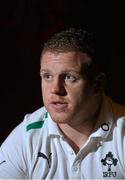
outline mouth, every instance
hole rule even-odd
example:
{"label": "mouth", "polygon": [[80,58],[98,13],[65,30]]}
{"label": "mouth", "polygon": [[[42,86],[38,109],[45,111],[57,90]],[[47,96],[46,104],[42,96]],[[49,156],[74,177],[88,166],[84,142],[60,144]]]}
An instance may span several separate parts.
{"label": "mouth", "polygon": [[54,101],[50,103],[50,105],[52,108],[53,109],[57,112],[61,112],[65,111],[68,105],[68,103],[66,102],[58,101]]}

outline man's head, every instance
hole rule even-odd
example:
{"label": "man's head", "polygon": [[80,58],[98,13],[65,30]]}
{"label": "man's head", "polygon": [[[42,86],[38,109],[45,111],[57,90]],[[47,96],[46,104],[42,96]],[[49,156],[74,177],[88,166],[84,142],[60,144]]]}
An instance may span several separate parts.
{"label": "man's head", "polygon": [[85,31],[81,30],[70,29],[62,32],[55,35],[44,45],[43,50],[41,57],[41,67],[42,87],[43,101],[46,108],[49,112],[53,119],[54,120],[59,123],[69,123],[71,120],[73,124],[76,120],[80,121],[85,119],[92,119],[95,114],[99,106],[102,88],[102,76],[101,72],[98,67],[96,60],[97,55],[96,48],[94,42],[93,35]]}
{"label": "man's head", "polygon": [[47,51],[55,53],[68,52],[82,52],[88,55],[88,56],[91,60],[88,64],[87,62],[85,69],[84,67],[85,76],[87,77],[83,77],[89,80],[93,80],[95,76],[99,73],[104,71],[104,62],[102,59],[104,55],[102,52],[101,46],[99,42],[99,40],[94,33],[90,32],[85,31],[87,30],[71,28],[70,29],[63,31],[60,32],[56,34],[49,40],[44,44],[42,54],[43,54]]}

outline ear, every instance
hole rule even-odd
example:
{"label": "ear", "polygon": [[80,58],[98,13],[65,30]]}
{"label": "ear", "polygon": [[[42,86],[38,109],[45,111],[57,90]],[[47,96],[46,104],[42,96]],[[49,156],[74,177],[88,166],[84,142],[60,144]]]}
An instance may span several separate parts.
{"label": "ear", "polygon": [[95,77],[94,84],[94,94],[97,95],[103,91],[106,78],[106,75],[105,74],[101,72],[102,73],[100,73]]}

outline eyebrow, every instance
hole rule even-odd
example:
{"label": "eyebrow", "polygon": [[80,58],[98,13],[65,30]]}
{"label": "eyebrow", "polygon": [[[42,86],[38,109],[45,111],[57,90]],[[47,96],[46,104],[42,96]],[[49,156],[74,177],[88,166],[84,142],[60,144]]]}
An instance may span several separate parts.
{"label": "eyebrow", "polygon": [[[63,73],[73,73],[80,74],[80,72],[72,69],[68,70],[65,70],[61,72]],[[48,69],[41,69],[40,72],[41,73],[48,72],[52,72]]]}
{"label": "eyebrow", "polygon": [[50,70],[46,69],[40,69],[40,72],[44,72],[45,70],[45,72]]}

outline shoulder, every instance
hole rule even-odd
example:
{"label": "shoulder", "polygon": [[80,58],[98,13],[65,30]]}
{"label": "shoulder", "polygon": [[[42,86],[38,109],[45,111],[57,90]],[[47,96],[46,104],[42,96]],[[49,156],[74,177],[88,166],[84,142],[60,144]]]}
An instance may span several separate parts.
{"label": "shoulder", "polygon": [[114,130],[119,132],[119,135],[123,134],[121,133],[125,134],[125,106],[122,105],[112,100],[110,97],[104,96],[104,110],[105,108],[103,115],[104,116],[104,113],[108,115],[104,117],[106,117],[108,118],[110,122],[114,124],[114,128],[113,128]]}
{"label": "shoulder", "polygon": [[42,127],[44,123],[44,121],[47,115],[47,111],[46,111],[45,107],[43,107],[39,109],[32,113],[28,114],[25,115],[23,123],[26,131],[29,131],[34,129],[38,129],[42,128]]}
{"label": "shoulder", "polygon": [[[43,138],[47,137],[48,129],[47,131],[48,117],[48,113],[45,108],[46,107],[43,107],[30,114],[27,114],[24,119],[23,124],[23,132],[25,135],[25,139],[27,148],[31,148],[28,150],[34,151],[37,146],[42,144]],[[40,142],[39,140],[40,138]]]}
{"label": "shoulder", "polygon": [[[2,144],[1,146],[0,153],[0,158],[3,157],[9,162],[10,160],[15,163],[17,167],[21,164],[25,164],[26,161],[29,167],[32,160],[33,156],[34,149],[35,150],[38,143],[38,141],[37,141],[41,135],[41,130],[44,124],[44,118],[46,115],[46,111],[45,107],[43,107],[34,112],[30,114],[25,115],[24,120],[13,130]],[[22,166],[24,167],[28,166],[26,165]],[[27,169],[23,170],[26,171],[26,170]]]}
{"label": "shoulder", "polygon": [[14,144],[14,146],[18,146],[16,142],[18,142],[19,139],[20,141],[20,146],[22,143],[23,147],[26,142],[28,137],[27,134],[30,134],[34,132],[34,130],[39,129],[37,130],[41,129],[44,123],[44,118],[46,114],[46,112],[45,107],[43,107],[39,109],[32,113],[28,114],[25,115],[24,119],[20,124],[16,126],[6,139],[3,143],[2,146],[6,146],[5,145],[9,146],[10,144]]}
{"label": "shoulder", "polygon": [[38,141],[37,141],[40,135],[40,130],[42,127],[44,123],[44,117],[46,113],[46,111],[44,107],[30,114],[27,114],[24,119],[10,134],[2,144],[0,148],[0,162],[4,162],[6,163],[1,163],[0,170],[0,177],[9,178],[7,177],[14,179],[18,177],[23,178],[28,176],[29,171],[29,167],[31,167],[32,161],[34,156],[34,151],[36,148]]}
{"label": "shoulder", "polygon": [[111,103],[112,112],[114,121],[115,121],[115,129],[117,133],[117,134],[120,138],[121,136],[123,140],[124,139],[125,142],[125,106],[122,105],[113,101],[110,99],[109,98],[109,102]]}
{"label": "shoulder", "polygon": [[112,112],[113,114],[117,119],[122,118],[124,119],[125,117],[125,106],[114,101],[109,97],[107,97],[107,100],[111,107]]}
{"label": "shoulder", "polygon": [[113,102],[113,107],[116,118],[116,124],[119,130],[119,127],[122,131],[121,130],[122,135],[124,135],[125,137],[125,107],[124,106],[117,103]]}

